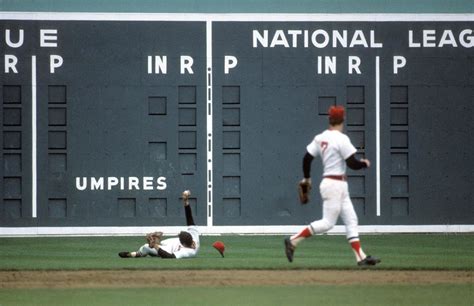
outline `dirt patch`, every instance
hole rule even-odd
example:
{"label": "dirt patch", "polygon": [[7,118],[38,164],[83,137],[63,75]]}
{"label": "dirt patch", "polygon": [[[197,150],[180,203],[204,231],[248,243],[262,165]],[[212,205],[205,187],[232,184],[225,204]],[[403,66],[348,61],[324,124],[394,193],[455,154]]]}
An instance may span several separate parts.
{"label": "dirt patch", "polygon": [[403,284],[474,283],[473,271],[398,271],[376,270],[343,271],[339,270],[291,270],[287,271],[277,270],[207,270],[185,271],[163,271],[159,270],[149,271],[123,270],[106,271],[88,270],[86,271],[0,271],[0,288],[100,288],[143,287],[179,287],[188,286],[192,287],[233,286],[262,286],[311,285],[315,284],[332,285],[371,284]]}

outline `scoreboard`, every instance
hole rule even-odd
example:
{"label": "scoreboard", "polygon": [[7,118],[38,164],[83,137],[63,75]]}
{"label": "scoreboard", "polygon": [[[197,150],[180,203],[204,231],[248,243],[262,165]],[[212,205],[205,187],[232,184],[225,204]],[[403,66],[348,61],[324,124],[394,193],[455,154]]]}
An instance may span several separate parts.
{"label": "scoreboard", "polygon": [[[296,185],[302,175],[302,160],[306,146],[315,135],[327,127],[327,108],[332,105],[344,105],[347,110],[345,131],[358,149],[358,156],[371,160],[372,168],[348,172],[351,197],[362,226],[472,224],[472,175],[471,166],[474,70],[473,54],[474,40],[473,15],[370,15],[172,14],[0,13],[1,53],[1,128],[0,223],[2,227],[112,227],[175,226],[183,224],[184,214],[179,198],[182,190],[192,190],[191,204],[199,226],[252,226],[256,232],[265,232],[265,228],[305,224],[322,216],[318,188],[313,189],[312,204],[303,207],[298,204]],[[314,160],[312,175],[315,188],[321,174],[320,161]]]}

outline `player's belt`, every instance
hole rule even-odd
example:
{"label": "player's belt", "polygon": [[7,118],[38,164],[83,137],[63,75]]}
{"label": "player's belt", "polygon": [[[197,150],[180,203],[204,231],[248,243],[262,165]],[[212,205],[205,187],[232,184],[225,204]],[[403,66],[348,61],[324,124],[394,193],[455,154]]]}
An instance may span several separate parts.
{"label": "player's belt", "polygon": [[337,180],[343,181],[347,181],[347,176],[345,175],[328,175],[323,177],[325,178]]}

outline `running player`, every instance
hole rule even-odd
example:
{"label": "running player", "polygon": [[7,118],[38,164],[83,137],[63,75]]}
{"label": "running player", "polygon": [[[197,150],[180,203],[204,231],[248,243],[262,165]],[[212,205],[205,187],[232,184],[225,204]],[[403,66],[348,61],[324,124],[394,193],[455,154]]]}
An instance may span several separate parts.
{"label": "running player", "polygon": [[356,149],[352,144],[349,138],[343,132],[344,115],[345,111],[342,106],[332,106],[329,110],[329,129],[316,136],[312,142],[306,147],[307,151],[303,159],[303,168],[304,176],[303,181],[311,184],[310,172],[313,158],[317,156],[321,157],[323,165],[323,178],[320,184],[320,191],[323,201],[323,215],[322,219],[313,222],[298,233],[290,237],[285,239],[285,252],[289,262],[293,261],[294,252],[297,245],[306,238],[316,234],[324,233],[331,229],[336,223],[340,215],[346,227],[346,237],[352,248],[359,266],[365,266],[376,265],[381,260],[371,256],[367,256],[361,248],[358,231],[358,219],[349,195],[346,172],[346,166],[355,170],[370,167],[370,161],[366,159],[357,160],[355,157]]}
{"label": "running player", "polygon": [[185,214],[188,227],[186,231],[181,231],[177,238],[171,238],[160,241],[162,233],[160,232],[151,233],[147,235],[148,243],[144,244],[138,251],[132,252],[120,252],[118,255],[123,258],[132,258],[144,257],[148,255],[153,256],[157,256],[163,258],[177,258],[175,259],[191,258],[196,256],[200,247],[199,233],[193,219],[191,208],[189,205],[189,200],[190,192],[186,190],[182,195],[185,210]]}

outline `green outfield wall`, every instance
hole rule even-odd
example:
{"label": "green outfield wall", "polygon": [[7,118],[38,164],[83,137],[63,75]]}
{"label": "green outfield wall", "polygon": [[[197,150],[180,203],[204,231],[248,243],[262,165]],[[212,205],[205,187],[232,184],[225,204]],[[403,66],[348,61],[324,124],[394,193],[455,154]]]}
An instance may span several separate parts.
{"label": "green outfield wall", "polygon": [[307,143],[327,125],[327,108],[332,105],[343,105],[347,108],[346,131],[358,150],[358,156],[372,160],[372,168],[348,172],[351,197],[361,225],[377,227],[392,226],[435,226],[462,226],[463,231],[472,231],[474,216],[472,212],[473,175],[471,166],[474,70],[473,53],[474,41],[472,4],[466,1],[432,1],[430,7],[385,1],[371,8],[371,0],[349,8],[350,1],[295,1],[293,6],[281,1],[232,2],[196,1],[159,2],[164,6],[143,2],[99,2],[95,5],[80,1],[2,1],[0,15],[1,48],[0,185],[0,234],[11,234],[20,229],[54,228],[52,234],[69,227],[109,227],[126,234],[126,228],[182,226],[184,215],[179,196],[183,189],[192,190],[191,204],[199,224],[209,227],[251,227],[254,232],[304,224],[321,217],[321,202],[317,187],[321,171],[320,160],[313,162],[314,191],[311,205],[299,205],[295,187],[302,174],[302,159]]}

